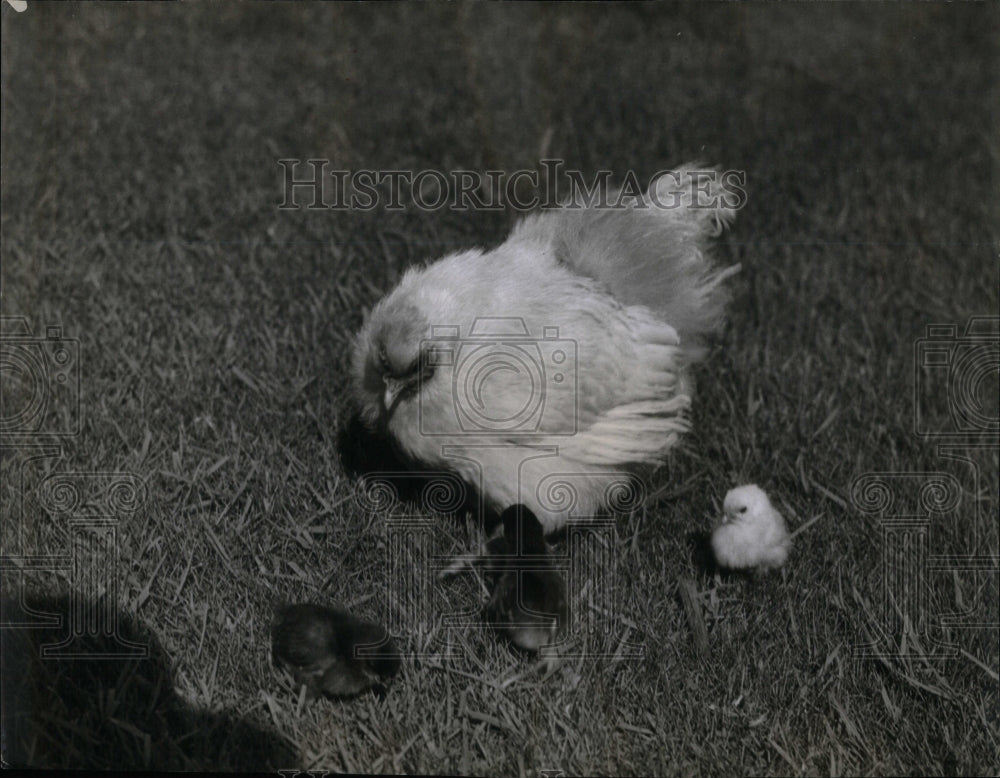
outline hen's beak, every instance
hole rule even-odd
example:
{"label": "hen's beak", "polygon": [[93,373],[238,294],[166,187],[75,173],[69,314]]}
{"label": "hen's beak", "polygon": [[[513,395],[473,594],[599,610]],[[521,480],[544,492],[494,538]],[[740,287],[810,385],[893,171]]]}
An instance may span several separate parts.
{"label": "hen's beak", "polygon": [[391,415],[396,403],[403,392],[406,388],[406,382],[394,378],[390,376],[384,376],[383,379],[385,384],[384,399],[384,405],[387,415]]}

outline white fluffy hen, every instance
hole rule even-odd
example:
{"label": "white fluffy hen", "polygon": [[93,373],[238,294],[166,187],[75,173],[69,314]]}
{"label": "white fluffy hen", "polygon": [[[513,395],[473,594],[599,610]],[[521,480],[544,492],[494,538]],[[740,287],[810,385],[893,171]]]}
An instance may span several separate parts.
{"label": "white fluffy hen", "polygon": [[429,266],[409,269],[397,286],[371,310],[356,340],[353,367],[354,388],[362,418],[370,428],[388,434],[405,454],[424,468],[456,471],[498,511],[522,502],[538,517],[546,532],[553,532],[573,516],[592,515],[608,504],[624,473],[660,462],[687,429],[693,387],[687,369],[704,354],[706,338],[720,329],[728,296],[721,282],[739,268],[718,269],[709,257],[708,242],[733,217],[733,197],[714,180],[708,191],[689,166],[657,179],[640,203],[622,208],[572,207],[538,212],[521,219],[505,242],[491,251],[472,250],[444,257]]}
{"label": "white fluffy hen", "polygon": [[790,550],[791,542],[783,517],[771,504],[765,492],[756,485],[745,485],[730,490],[724,500],[724,520],[713,532],[711,542],[714,555],[721,566],[731,569],[754,569],[765,570],[781,567],[786,561]]}

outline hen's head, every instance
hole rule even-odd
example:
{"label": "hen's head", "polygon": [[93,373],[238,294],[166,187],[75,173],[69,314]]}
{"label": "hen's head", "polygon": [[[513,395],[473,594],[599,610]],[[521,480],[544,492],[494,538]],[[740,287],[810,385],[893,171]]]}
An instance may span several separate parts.
{"label": "hen's head", "polygon": [[770,508],[770,503],[766,494],[757,486],[752,484],[738,487],[729,491],[724,500],[724,522],[742,521],[759,515],[764,511]]}
{"label": "hen's head", "polygon": [[371,312],[357,337],[354,348],[353,367],[354,388],[362,417],[372,427],[388,420],[399,403],[410,401],[414,398],[422,382],[431,378],[434,369],[421,358],[421,345],[427,336],[428,322],[421,310],[403,294],[394,293],[382,300]]}
{"label": "hen's head", "polygon": [[430,338],[435,326],[463,324],[472,318],[483,304],[482,298],[492,292],[492,288],[476,282],[476,265],[470,266],[469,260],[482,255],[478,250],[446,256],[427,267],[413,267],[406,272],[397,286],[372,309],[356,338],[353,359],[354,394],[359,405],[362,419],[372,428],[387,424],[401,407],[417,401],[417,393],[442,383],[440,374],[449,372],[442,365],[435,366],[427,357],[431,349]]}

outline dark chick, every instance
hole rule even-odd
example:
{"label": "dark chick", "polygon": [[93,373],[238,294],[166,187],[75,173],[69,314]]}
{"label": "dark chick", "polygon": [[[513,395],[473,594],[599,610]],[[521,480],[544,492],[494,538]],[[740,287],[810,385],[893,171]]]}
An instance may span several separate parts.
{"label": "dark chick", "polygon": [[381,686],[398,672],[400,661],[395,644],[382,626],[359,619],[346,611],[313,604],[295,604],[279,609],[272,631],[272,654],[276,664],[288,670],[299,684],[305,684],[313,695],[324,694],[335,697],[352,696],[374,686]]}
{"label": "dark chick", "polygon": [[568,621],[566,594],[562,577],[554,568],[546,547],[542,527],[535,515],[523,505],[515,505],[505,510],[501,517],[504,529],[503,537],[491,542],[488,547],[487,579],[491,595],[486,607],[486,616],[515,646],[528,651],[535,651],[554,642],[556,636]]}

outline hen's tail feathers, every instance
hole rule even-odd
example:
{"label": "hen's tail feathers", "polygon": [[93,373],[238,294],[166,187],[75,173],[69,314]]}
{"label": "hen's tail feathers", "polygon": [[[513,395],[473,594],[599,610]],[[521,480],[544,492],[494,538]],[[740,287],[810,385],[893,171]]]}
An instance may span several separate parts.
{"label": "hen's tail feathers", "polygon": [[[579,273],[603,282],[620,302],[627,305],[643,305],[653,310],[678,331],[687,359],[696,361],[703,353],[706,339],[721,329],[730,295],[723,282],[740,270],[739,264],[720,269],[711,257],[709,241],[734,219],[738,197],[722,185],[719,172],[693,163],[656,178],[642,199],[625,197],[622,207],[599,207],[585,201],[580,194],[561,209],[541,212],[527,217],[517,227],[512,237],[544,243],[563,262]],[[610,192],[606,203],[615,204],[619,194]]]}

